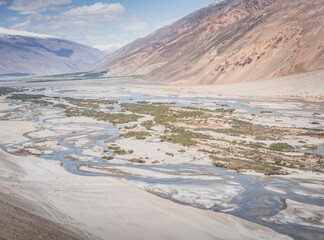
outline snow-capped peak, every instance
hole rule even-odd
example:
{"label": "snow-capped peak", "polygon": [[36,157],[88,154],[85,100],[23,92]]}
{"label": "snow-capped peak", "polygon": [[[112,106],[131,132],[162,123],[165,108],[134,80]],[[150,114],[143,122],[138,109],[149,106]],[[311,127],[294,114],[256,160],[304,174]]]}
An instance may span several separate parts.
{"label": "snow-capped peak", "polygon": [[215,0],[214,3],[210,4],[214,6],[219,4],[225,1],[226,0]]}
{"label": "snow-capped peak", "polygon": [[28,37],[43,38],[60,38],[52,35],[40,34],[24,31],[13,30],[0,27],[0,35],[20,36]]}

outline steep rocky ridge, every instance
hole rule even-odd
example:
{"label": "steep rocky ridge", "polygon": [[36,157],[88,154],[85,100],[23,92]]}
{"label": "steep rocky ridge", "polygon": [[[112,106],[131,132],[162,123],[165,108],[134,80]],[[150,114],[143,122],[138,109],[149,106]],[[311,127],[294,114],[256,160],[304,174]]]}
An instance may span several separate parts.
{"label": "steep rocky ridge", "polygon": [[277,0],[225,0],[218,4],[214,4],[193,13],[164,28],[160,29],[144,38],[139,39],[115,52],[107,56],[93,67],[97,71],[109,70],[111,75],[144,75],[151,80],[166,82],[192,84],[219,84],[271,79],[288,75],[324,69],[324,0],[289,0],[285,1]]}

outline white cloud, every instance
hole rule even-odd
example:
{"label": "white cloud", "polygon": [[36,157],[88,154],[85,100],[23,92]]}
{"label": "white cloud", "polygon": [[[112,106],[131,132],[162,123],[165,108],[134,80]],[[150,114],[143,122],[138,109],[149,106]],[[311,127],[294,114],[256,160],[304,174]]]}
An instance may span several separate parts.
{"label": "white cloud", "polygon": [[44,33],[48,33],[61,36],[73,34],[77,35],[80,34],[95,32],[97,28],[105,23],[112,21],[117,20],[122,18],[125,12],[125,8],[121,4],[117,3],[113,4],[107,4],[98,2],[92,5],[72,8],[68,10],[55,15],[36,14],[27,16],[23,21],[11,27],[12,29],[19,30],[24,30],[37,32]]}
{"label": "white cloud", "polygon": [[[69,5],[65,6],[55,5],[46,5],[47,12],[43,12],[38,9],[38,14],[28,14],[19,17],[19,21],[14,22],[10,29],[26,31],[57,36],[92,46],[96,45],[100,48],[105,51],[111,52],[124,45],[124,43],[129,42],[135,38],[144,35],[139,30],[145,28],[146,24],[141,18],[134,16],[129,16],[126,11],[123,5],[119,3],[112,4],[100,2],[97,2],[90,5],[78,6]],[[24,13],[36,11],[36,7],[28,7]],[[115,27],[121,28],[127,31],[116,35],[116,33],[121,31]],[[110,23],[113,21],[124,21],[115,25]],[[54,1],[52,2],[62,2],[71,0],[62,0]],[[128,20],[129,24],[119,25],[122,23],[126,23]],[[13,4],[15,9],[21,9]],[[14,2],[23,2],[19,0],[14,0]],[[42,0],[30,0],[33,2]],[[43,0],[45,3],[49,0]],[[43,9],[46,4],[43,4]]]}
{"label": "white cloud", "polygon": [[31,29],[28,27],[32,26],[32,23],[30,18],[28,18],[23,21],[18,23],[11,27],[12,29],[17,30],[26,30],[30,31]]}
{"label": "white cloud", "polygon": [[76,21],[98,21],[102,22],[105,21],[112,21],[120,18],[124,13],[125,12],[125,8],[119,3],[109,4],[98,2],[94,4],[89,6],[85,5],[85,6],[73,8],[65,12],[60,16],[64,19],[66,19]]}
{"label": "white cloud", "polygon": [[0,6],[3,5],[5,5],[6,4],[6,0],[0,0]]}
{"label": "white cloud", "polygon": [[68,4],[72,3],[72,0],[54,0],[56,1],[50,0],[28,0],[30,1],[22,0],[14,0],[12,4],[7,8],[11,10],[17,11],[21,14],[25,15],[28,14],[37,14],[37,13],[45,11],[52,7],[62,5]]}
{"label": "white cloud", "polygon": [[171,20],[162,21],[164,22],[159,22],[154,25],[156,28],[161,28],[165,26],[169,25],[175,22],[177,19],[169,19]]}
{"label": "white cloud", "polygon": [[111,53],[124,46],[126,44],[118,43],[111,43],[109,44],[98,44],[93,46],[93,47],[98,49],[102,51],[107,53]]}
{"label": "white cloud", "polygon": [[137,17],[133,17],[131,22],[125,24],[121,24],[120,27],[122,30],[129,31],[137,31],[145,28],[146,26],[146,22],[141,19]]}

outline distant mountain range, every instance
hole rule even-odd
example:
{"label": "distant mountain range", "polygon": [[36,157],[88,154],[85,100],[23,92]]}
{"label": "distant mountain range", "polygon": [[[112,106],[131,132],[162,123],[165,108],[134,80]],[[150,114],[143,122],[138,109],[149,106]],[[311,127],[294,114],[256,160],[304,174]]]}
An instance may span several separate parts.
{"label": "distant mountain range", "polygon": [[89,67],[105,56],[105,53],[91,47],[83,45],[70,41],[65,40],[57,37],[32,33],[23,31],[16,31],[3,28],[0,28],[0,76],[14,76],[37,75],[41,75],[58,74],[79,71]]}
{"label": "distant mountain range", "polygon": [[172,24],[162,28],[144,38],[139,39],[110,54],[93,66],[96,71],[109,71],[108,75],[144,75],[147,79],[164,82],[191,84],[221,84],[271,79],[283,76],[319,70],[324,68],[324,0],[226,0],[216,2],[181,19]]}

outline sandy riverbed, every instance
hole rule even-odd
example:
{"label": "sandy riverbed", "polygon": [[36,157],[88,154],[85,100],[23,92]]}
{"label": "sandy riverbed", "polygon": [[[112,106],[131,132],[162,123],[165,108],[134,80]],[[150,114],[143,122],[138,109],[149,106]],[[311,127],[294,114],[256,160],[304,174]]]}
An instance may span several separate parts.
{"label": "sandy riverbed", "polygon": [[[30,214],[35,214],[38,218],[34,221],[40,221],[44,218],[53,222],[55,231],[67,234],[71,236],[81,236],[88,239],[219,239],[290,239],[264,227],[221,213],[216,213],[174,203],[113,179],[104,177],[83,177],[68,173],[61,167],[59,163],[34,157],[27,157],[13,156],[0,150],[1,180],[1,192],[18,200],[16,207]],[[20,121],[21,126],[27,124],[24,132],[11,126],[10,131],[12,138],[19,138],[25,132],[31,130],[34,126],[28,126],[28,122]],[[4,132],[4,126],[8,132],[8,125],[0,124],[0,134]],[[1,228],[0,236],[6,236],[8,228]],[[4,136],[0,135],[1,144]],[[63,230],[57,226],[65,226]]]}
{"label": "sandy riverbed", "polygon": [[[0,145],[4,144],[4,152],[0,153],[1,184],[0,192],[17,200],[17,207],[36,218],[36,222],[41,222],[47,219],[57,234],[65,234],[70,237],[100,239],[129,239],[131,235],[135,239],[267,239],[285,239],[287,238],[261,226],[228,215],[182,205],[154,195],[149,192],[192,206],[210,208],[215,202],[225,210],[234,209],[238,204],[227,204],[242,191],[242,186],[214,184],[212,192],[208,187],[197,188],[193,191],[187,186],[182,185],[142,184],[136,181],[120,180],[108,177],[84,177],[68,173],[56,162],[30,156],[62,151],[67,148],[58,145],[58,140],[67,140],[69,144],[82,148],[81,153],[88,155],[68,154],[69,160],[94,163],[98,163],[98,158],[109,155],[108,147],[114,144],[128,151],[133,150],[131,154],[121,155],[115,154],[110,163],[129,164],[129,166],[89,166],[85,163],[80,169],[93,173],[122,172],[129,176],[143,177],[149,179],[159,178],[164,180],[171,176],[176,180],[188,178],[185,174],[172,174],[172,169],[165,168],[162,173],[151,171],[159,165],[194,164],[211,165],[209,157],[197,148],[187,148],[181,145],[160,141],[159,135],[163,134],[165,129],[161,126],[154,126],[150,137],[143,140],[119,137],[110,142],[111,131],[100,135],[95,135],[100,131],[111,128],[111,124],[84,117],[74,117],[66,118],[58,109],[41,107],[37,110],[25,107],[29,104],[8,105],[1,97],[0,109],[6,121],[0,121]],[[91,81],[77,82],[78,86],[71,86],[70,92],[65,89],[66,83],[54,83],[62,86],[65,90],[49,87],[44,90],[45,94],[80,97],[125,97],[128,101],[137,100],[138,93],[143,93],[141,100],[148,100],[154,102],[173,102],[171,94],[176,93],[180,96],[197,97],[197,99],[178,100],[182,102],[207,107],[213,104],[218,108],[222,107],[221,103],[208,97],[218,97],[222,94],[233,96],[240,96],[240,87],[234,86],[194,87],[188,88],[153,85],[139,86],[133,85],[122,87],[99,80],[95,83]],[[247,106],[263,109],[273,109],[284,115],[258,114],[252,118],[252,113],[244,115],[248,110],[239,108],[232,116],[242,120],[246,120],[263,125],[289,127],[314,127],[311,123],[312,114],[319,111],[315,108],[299,117],[298,112],[305,103],[294,102],[289,104],[280,99],[273,101],[259,98],[256,102],[246,102]],[[307,212],[312,219],[303,219],[303,214],[293,210],[294,206],[302,208],[300,204],[287,199],[287,209],[282,209],[274,216],[265,221],[282,224],[299,223],[300,225],[317,227],[322,224],[323,213],[316,215],[317,208],[306,204]],[[307,188],[323,191],[323,175],[289,168],[291,175],[280,177]],[[231,146],[228,141],[237,141],[256,142],[253,136],[234,136],[211,132],[213,138],[227,141],[218,141],[215,149],[219,146],[223,148]],[[305,143],[320,145],[322,139],[309,136],[296,137],[286,136],[280,140],[301,148]],[[243,90],[250,89],[244,96],[265,97],[269,92],[255,91],[262,86],[249,83]],[[192,179],[205,180],[219,180],[218,175],[208,176],[196,175],[188,172]],[[144,121],[153,119],[153,116],[143,116],[132,130],[139,131],[146,130],[139,124]],[[313,99],[313,95],[309,95],[291,91],[291,98]],[[142,159],[151,167],[142,169],[143,164],[131,163],[126,160]],[[271,185],[265,188],[275,192],[285,193],[280,187]],[[108,140],[101,145],[86,145],[100,138]],[[221,101],[237,103],[241,100],[236,97],[229,99],[219,97]],[[316,91],[323,92],[320,88],[312,88],[316,100],[320,100],[322,95],[316,95]],[[311,197],[323,197],[317,193],[312,195],[308,192],[299,192],[300,196],[305,194]],[[16,120],[34,120],[43,120],[39,127],[36,123]],[[317,128],[324,126],[323,120],[317,116]],[[308,223],[318,217],[322,219],[313,225]],[[118,132],[126,134],[125,123]],[[21,145],[11,146],[11,143],[26,142]],[[7,201],[2,203],[0,198],[0,205],[5,209]],[[263,140],[268,146],[274,140]],[[154,93],[165,98],[154,98]],[[40,83],[50,87],[53,83]],[[320,102],[314,106],[322,109]],[[304,155],[298,152],[284,153]],[[290,218],[282,218],[286,214],[290,214]],[[277,95],[271,97],[280,97],[280,90]],[[310,85],[305,91],[311,90]],[[130,128],[135,123],[129,123]],[[264,176],[258,176],[264,181]],[[277,84],[279,89],[280,80]]]}

